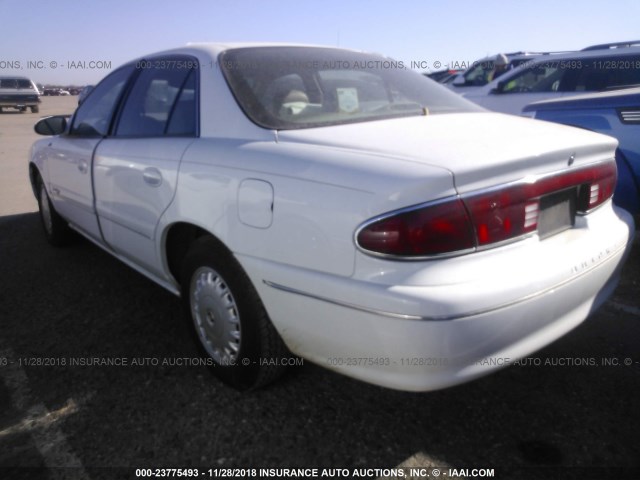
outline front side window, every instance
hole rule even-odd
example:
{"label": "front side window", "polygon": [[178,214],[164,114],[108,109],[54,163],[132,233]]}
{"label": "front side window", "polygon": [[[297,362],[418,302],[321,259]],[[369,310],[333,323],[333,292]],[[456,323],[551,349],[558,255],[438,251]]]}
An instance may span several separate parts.
{"label": "front side window", "polygon": [[494,60],[486,59],[476,64],[464,73],[465,86],[484,86],[491,81],[490,75],[494,70],[495,67]]}
{"label": "front side window", "polygon": [[149,137],[162,136],[166,134],[175,135],[193,135],[195,131],[195,71],[188,62],[175,58],[170,59],[157,59],[141,62],[141,71],[127,98],[115,132],[116,136]]}
{"label": "front side window", "polygon": [[134,70],[134,65],[128,65],[114,72],[108,76],[95,87],[91,93],[76,111],[70,131],[71,135],[92,136],[105,136],[109,133],[109,129],[114,112],[123,90],[124,86]]}
{"label": "front side window", "polygon": [[330,48],[294,47],[258,47],[228,50],[221,55],[220,64],[226,79],[240,107],[254,123],[269,129],[294,129],[378,120],[387,118],[461,112],[482,111],[479,107],[406,67],[403,63],[379,56]]}

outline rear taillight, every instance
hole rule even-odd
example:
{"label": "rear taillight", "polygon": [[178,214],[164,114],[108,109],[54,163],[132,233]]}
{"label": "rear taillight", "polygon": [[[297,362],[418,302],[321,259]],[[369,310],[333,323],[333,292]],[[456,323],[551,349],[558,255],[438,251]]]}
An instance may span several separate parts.
{"label": "rear taillight", "polygon": [[463,202],[458,197],[448,201],[398,212],[366,224],[357,234],[357,242],[361,249],[374,253],[399,256],[416,257],[446,253],[475,248],[475,243],[471,223]]}
{"label": "rear taillight", "polygon": [[363,225],[356,233],[356,244],[363,250],[377,255],[412,258],[457,254],[511,240],[536,232],[541,209],[541,199],[562,191],[575,200],[576,209],[579,214],[586,214],[612,197],[616,181],[616,167],[613,161],[557,174],[535,177],[492,189],[408,208],[373,219]]}

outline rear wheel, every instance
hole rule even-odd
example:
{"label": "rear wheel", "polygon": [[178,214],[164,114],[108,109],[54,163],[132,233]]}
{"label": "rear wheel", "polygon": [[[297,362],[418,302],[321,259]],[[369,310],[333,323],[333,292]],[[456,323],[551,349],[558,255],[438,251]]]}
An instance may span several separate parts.
{"label": "rear wheel", "polygon": [[43,181],[40,178],[37,185],[38,189],[38,200],[40,216],[47,241],[54,246],[65,246],[69,241],[72,233],[67,223],[55,210],[50,200],[45,186]]}
{"label": "rear wheel", "polygon": [[284,371],[281,360],[287,354],[287,350],[272,324],[262,303],[253,285],[234,257],[212,237],[203,237],[195,241],[183,263],[181,279],[183,300],[187,316],[201,348],[213,363],[213,373],[224,382],[239,390],[247,390],[261,387],[278,378]]}

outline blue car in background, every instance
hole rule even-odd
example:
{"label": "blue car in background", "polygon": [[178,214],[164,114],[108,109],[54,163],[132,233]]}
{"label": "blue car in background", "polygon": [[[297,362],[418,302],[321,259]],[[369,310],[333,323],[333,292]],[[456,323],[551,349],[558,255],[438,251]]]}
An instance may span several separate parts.
{"label": "blue car in background", "polygon": [[587,129],[615,137],[620,142],[616,153],[616,159],[618,170],[618,181],[613,202],[635,215],[640,214],[640,88],[630,88],[621,90],[576,96],[559,99],[542,101],[529,104],[523,110],[523,114],[539,119]]}

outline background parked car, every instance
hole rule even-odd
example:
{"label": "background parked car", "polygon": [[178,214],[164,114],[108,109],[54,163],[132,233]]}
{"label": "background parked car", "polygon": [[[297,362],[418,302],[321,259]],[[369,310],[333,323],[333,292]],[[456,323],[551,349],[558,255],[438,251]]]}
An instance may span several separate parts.
{"label": "background parked car", "polygon": [[637,216],[640,212],[640,87],[616,91],[583,95],[555,100],[536,102],[525,107],[523,112],[537,119],[546,120],[587,129],[615,137],[620,142],[616,154],[616,161],[618,169],[618,181],[614,197],[614,202]]}
{"label": "background parked car", "polygon": [[525,106],[533,102],[546,99],[573,96],[581,93],[603,91],[640,85],[640,46],[633,42],[627,42],[593,46],[578,52],[548,56],[537,57],[521,65],[481,88],[463,95],[468,99],[488,109],[505,113],[520,114]]}
{"label": "background parked car", "polygon": [[17,109],[21,112],[25,112],[29,108],[33,114],[39,112],[40,93],[35,83],[27,77],[15,77],[5,76],[0,78],[0,112],[5,108]]}

